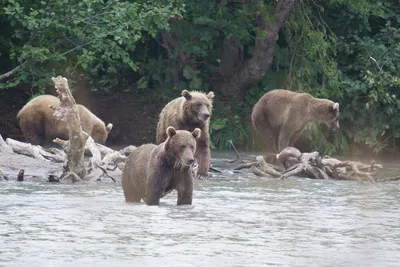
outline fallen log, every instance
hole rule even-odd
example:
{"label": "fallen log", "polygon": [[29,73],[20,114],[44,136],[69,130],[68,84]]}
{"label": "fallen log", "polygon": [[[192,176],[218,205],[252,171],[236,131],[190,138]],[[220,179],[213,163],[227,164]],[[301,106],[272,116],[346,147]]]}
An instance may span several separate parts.
{"label": "fallen log", "polygon": [[9,138],[6,139],[6,144],[11,148],[13,152],[20,154],[22,154],[36,158],[42,160],[49,160],[55,162],[63,162],[65,161],[66,157],[65,153],[59,152],[53,152],[56,150],[45,151],[41,146],[37,145],[33,145],[29,143],[25,143]]}
{"label": "fallen log", "polygon": [[5,154],[9,154],[13,153],[13,149],[10,147],[9,146],[4,140],[1,135],[0,133],[0,152]]}
{"label": "fallen log", "polygon": [[[376,183],[376,175],[378,170],[383,168],[383,166],[372,161],[368,164],[350,161],[341,161],[337,159],[325,156],[323,159],[318,152],[306,153],[302,153],[297,149],[293,147],[288,147],[284,149],[276,155],[276,161],[277,165],[267,163],[263,156],[256,156],[256,162],[239,160],[241,158],[232,142],[229,142],[234,150],[237,159],[229,162],[243,162],[232,168],[234,170],[240,170],[247,169],[255,175],[261,177],[289,178],[290,177],[305,177],[315,179],[326,179],[368,181],[372,183]],[[397,180],[398,177],[393,177],[392,180]]]}
{"label": "fallen log", "polygon": [[104,174],[111,178],[115,183],[115,179],[108,175],[107,170],[110,165],[112,165],[116,166],[122,171],[124,164],[126,160],[126,156],[117,151],[114,152],[109,154],[108,154],[99,162],[94,165],[96,165],[92,170],[84,179],[85,180],[101,180],[101,178]]}

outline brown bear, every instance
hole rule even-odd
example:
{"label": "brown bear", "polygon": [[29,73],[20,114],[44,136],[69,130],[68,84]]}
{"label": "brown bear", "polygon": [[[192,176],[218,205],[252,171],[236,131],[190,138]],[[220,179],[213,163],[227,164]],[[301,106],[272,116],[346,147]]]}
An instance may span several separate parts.
{"label": "brown bear", "polygon": [[195,158],[199,167],[197,174],[199,178],[207,178],[211,158],[209,144],[210,140],[209,131],[209,121],[212,111],[212,101],[214,97],[214,93],[211,91],[207,94],[200,92],[182,90],[182,97],[177,98],[168,103],[163,109],[160,114],[157,128],[156,143],[159,144],[163,142],[167,139],[166,128],[172,126],[179,130],[183,130],[192,131],[196,128],[200,128],[202,132],[201,136],[197,141],[197,148]]}
{"label": "brown bear", "polygon": [[153,144],[146,144],[139,147],[132,151],[127,160],[122,173],[122,186],[125,198],[127,202],[140,202],[142,198],[147,205],[158,205],[161,198],[175,189],[178,193],[177,205],[192,205],[193,183],[193,164],[195,161],[194,156],[196,149],[196,139],[200,138],[201,134],[201,130],[197,128],[192,132],[181,130],[177,130],[173,127],[168,127],[166,131],[167,137],[166,141],[157,146]]}
{"label": "brown bear", "polygon": [[266,144],[272,145],[273,152],[278,153],[286,147],[293,146],[295,142],[308,122],[313,121],[323,122],[330,128],[334,130],[339,129],[339,104],[326,99],[321,99],[315,98],[309,94],[305,93],[298,93],[286,90],[278,89],[270,91],[263,95],[253,108],[251,119],[255,130],[261,137]]}
{"label": "brown bear", "polygon": [[[68,140],[68,130],[64,122],[53,116],[54,110],[50,108],[50,104],[57,107],[61,104],[57,97],[50,95],[42,95],[36,97],[30,101],[18,112],[17,117],[21,129],[27,142],[36,145],[44,145],[45,140],[57,138]],[[81,122],[82,129],[92,137],[96,143],[104,144],[112,127],[111,123],[106,126],[105,123],[83,106],[78,104],[79,113]]]}

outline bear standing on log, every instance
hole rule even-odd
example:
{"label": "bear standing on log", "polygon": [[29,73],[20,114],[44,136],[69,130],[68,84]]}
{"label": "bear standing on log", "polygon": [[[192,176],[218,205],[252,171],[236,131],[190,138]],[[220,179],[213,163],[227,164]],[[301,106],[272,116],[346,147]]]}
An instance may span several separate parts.
{"label": "bear standing on log", "polygon": [[339,129],[339,104],[326,99],[321,99],[315,98],[309,94],[292,92],[287,90],[277,89],[269,92],[262,96],[260,100],[254,106],[251,118],[252,118],[253,127],[263,140],[265,144],[271,145],[273,152],[278,153],[288,146],[293,146],[307,123],[311,121],[316,121],[324,123],[331,129],[335,130]]}
{"label": "bear standing on log", "polygon": [[160,114],[157,126],[157,132],[156,141],[158,145],[167,139],[167,135],[166,131],[167,127],[172,126],[176,129],[181,130],[186,130],[191,132],[196,128],[200,128],[202,132],[201,136],[197,141],[197,149],[195,155],[199,167],[197,175],[200,179],[208,177],[208,173],[211,158],[209,144],[209,121],[212,111],[212,101],[214,97],[214,93],[210,91],[208,94],[201,92],[189,92],[186,90],[182,90],[182,97],[177,98],[168,103],[163,109]]}
{"label": "bear standing on log", "polygon": [[140,202],[142,198],[147,205],[159,205],[160,198],[168,194],[174,189],[178,191],[178,196],[177,205],[192,205],[193,183],[193,176],[192,171],[194,160],[194,156],[196,149],[196,141],[201,135],[201,130],[197,128],[191,133],[184,130],[176,130],[172,127],[168,127],[166,131],[167,136],[167,140],[159,145],[149,144],[143,145],[132,151],[127,160],[122,173],[122,186],[125,198],[127,202]]}
{"label": "bear standing on log", "polygon": [[[41,95],[31,100],[18,112],[17,117],[21,130],[25,137],[26,141],[34,145],[39,145],[43,146],[45,140],[57,138],[68,140],[68,131],[65,122],[60,120],[53,116],[54,111],[50,106],[52,105],[56,107],[60,107],[60,101],[57,97],[50,95]],[[103,144],[106,142],[109,132],[113,128],[111,123],[106,126],[104,122],[83,106],[78,104],[79,113],[82,129],[91,136],[96,143]]]}

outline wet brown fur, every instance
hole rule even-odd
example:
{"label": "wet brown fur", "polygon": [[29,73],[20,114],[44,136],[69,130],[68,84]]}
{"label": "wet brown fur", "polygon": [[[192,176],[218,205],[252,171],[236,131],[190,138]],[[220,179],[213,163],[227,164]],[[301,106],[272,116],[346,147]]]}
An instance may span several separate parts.
{"label": "wet brown fur", "polygon": [[308,122],[312,121],[316,121],[324,123],[330,128],[335,130],[339,128],[339,104],[333,102],[327,99],[318,99],[306,93],[299,93],[278,89],[266,93],[254,106],[251,118],[252,118],[253,127],[263,140],[265,145],[269,145],[271,150],[276,153],[289,146],[293,146],[295,142]]}
{"label": "wet brown fur", "polygon": [[142,198],[147,205],[158,205],[161,198],[169,193],[173,190],[177,190],[178,194],[177,205],[192,205],[193,183],[193,175],[192,173],[193,163],[187,162],[190,160],[194,161],[194,155],[196,148],[196,139],[200,138],[201,134],[201,130],[197,128],[192,133],[182,130],[176,130],[172,127],[168,127],[166,131],[167,135],[167,140],[159,145],[149,144],[142,145],[133,151],[129,156],[124,167],[122,174],[122,186],[125,198],[127,202],[140,202]]}
{"label": "wet brown fur", "polygon": [[[68,139],[68,131],[64,121],[62,121],[53,116],[54,112],[49,106],[51,105],[58,106],[61,104],[57,97],[50,95],[42,95],[33,99],[29,102],[18,112],[17,117],[20,127],[25,137],[26,141],[36,145],[43,145],[46,140],[53,139],[57,137],[66,140]],[[112,127],[112,124],[107,125],[85,107],[78,104],[78,107],[81,121],[82,129],[92,137],[96,143],[104,144]]]}
{"label": "wet brown fur", "polygon": [[[200,128],[202,132],[201,136],[197,141],[197,149],[195,157],[199,166],[198,175],[207,177],[211,158],[209,144],[209,125],[210,119],[204,120],[200,118],[196,106],[199,102],[203,107],[207,107],[210,117],[212,113],[212,103],[214,96],[213,92],[206,93],[193,91],[189,92],[185,90],[182,93],[182,97],[177,98],[168,103],[163,109],[160,114],[157,126],[156,143],[159,144],[163,142],[167,139],[166,128],[172,126],[177,129],[182,130],[192,131],[196,128]],[[191,98],[187,99],[189,95]]]}

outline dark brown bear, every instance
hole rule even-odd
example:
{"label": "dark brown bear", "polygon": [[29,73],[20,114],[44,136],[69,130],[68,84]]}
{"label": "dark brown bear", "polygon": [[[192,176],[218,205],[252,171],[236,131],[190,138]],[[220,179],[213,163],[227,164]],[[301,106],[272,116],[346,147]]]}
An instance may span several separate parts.
{"label": "dark brown bear", "polygon": [[295,142],[308,122],[313,121],[322,122],[332,129],[335,130],[339,129],[339,104],[326,99],[318,99],[306,93],[299,93],[278,89],[266,93],[256,104],[253,109],[252,116],[252,122],[255,129],[266,144],[272,145],[273,152],[277,153],[286,147],[293,146]]}
{"label": "dark brown bear", "polygon": [[[49,107],[51,105],[58,107],[61,103],[57,97],[50,95],[42,95],[37,97],[36,97],[29,102],[18,112],[17,117],[21,129],[27,142],[36,145],[43,145],[46,140],[57,138],[68,140],[68,131],[64,121],[62,121],[53,116],[54,110]],[[92,137],[96,143],[104,144],[108,136],[109,132],[112,128],[112,124],[105,125],[104,122],[92,113],[85,107],[81,105],[76,105],[78,106],[82,129]]]}
{"label": "dark brown bear", "polygon": [[182,97],[177,98],[168,103],[163,109],[160,114],[158,123],[156,140],[157,144],[164,142],[167,138],[166,130],[168,126],[172,126],[179,130],[186,130],[191,132],[196,128],[200,128],[202,132],[201,136],[197,141],[197,148],[195,158],[199,166],[197,174],[199,178],[203,178],[207,177],[211,158],[209,144],[209,121],[212,111],[212,101],[214,97],[214,93],[210,92],[207,94],[200,92],[189,92],[186,90],[182,90]]}
{"label": "dark brown bear", "polygon": [[167,140],[159,145],[147,144],[141,146],[134,150],[129,156],[124,167],[122,174],[122,186],[125,198],[127,202],[140,202],[142,198],[147,205],[158,205],[161,198],[175,189],[178,193],[177,205],[192,205],[193,183],[193,172],[194,155],[196,148],[196,141],[201,135],[201,130],[197,128],[191,133],[184,130],[175,130],[174,127],[169,127],[166,131],[167,135]]}

